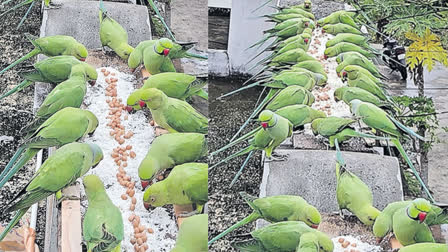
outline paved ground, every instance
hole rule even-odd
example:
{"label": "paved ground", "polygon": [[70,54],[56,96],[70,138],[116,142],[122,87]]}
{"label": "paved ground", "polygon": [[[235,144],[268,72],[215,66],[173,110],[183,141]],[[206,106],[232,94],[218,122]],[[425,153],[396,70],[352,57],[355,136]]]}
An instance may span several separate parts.
{"label": "paved ground", "polygon": [[[446,165],[448,161],[447,151],[448,147],[448,133],[439,130],[438,136],[442,142],[434,144],[433,148],[429,153],[429,185],[437,201],[448,202],[448,185],[445,183],[448,179],[448,170]],[[433,98],[437,112],[444,112],[448,111],[448,69],[438,65],[431,73],[425,72],[425,94]],[[392,93],[398,95],[405,95],[414,96],[418,94],[416,88],[410,80],[409,83],[396,86]],[[438,115],[441,127],[448,127],[448,113]]]}

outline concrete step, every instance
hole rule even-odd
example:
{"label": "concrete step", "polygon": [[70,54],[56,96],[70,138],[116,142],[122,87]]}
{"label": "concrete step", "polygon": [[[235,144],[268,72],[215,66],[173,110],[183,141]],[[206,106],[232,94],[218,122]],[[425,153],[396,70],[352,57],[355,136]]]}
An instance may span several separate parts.
{"label": "concrete step", "polygon": [[[332,213],[339,210],[336,198],[336,183],[335,168],[336,160],[335,151],[317,150],[290,150],[282,149],[276,151],[280,154],[289,154],[289,159],[284,162],[265,162],[264,166],[263,179],[260,191],[260,197],[279,195],[299,195],[316,207],[323,213]],[[394,157],[355,152],[343,152],[344,158],[347,164],[347,168],[365,182],[371,189],[373,193],[374,204],[377,208],[382,209],[389,203],[401,200],[403,199],[403,193],[398,160]]]}
{"label": "concrete step", "polygon": [[[99,1],[72,1],[68,2],[63,2],[61,8],[44,10],[43,22],[41,30],[41,36],[60,35],[68,35],[72,36],[80,42],[84,44],[88,49],[100,48],[101,44],[99,36]],[[112,17],[124,27],[128,33],[130,45],[135,46],[141,41],[151,39],[151,32],[147,8],[144,6],[114,2],[104,2],[104,6]]]}

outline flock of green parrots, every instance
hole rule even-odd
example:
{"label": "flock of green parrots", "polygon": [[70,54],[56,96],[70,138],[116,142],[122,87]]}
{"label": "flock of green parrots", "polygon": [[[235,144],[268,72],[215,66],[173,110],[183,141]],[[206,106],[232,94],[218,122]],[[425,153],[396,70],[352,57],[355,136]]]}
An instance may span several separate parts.
{"label": "flock of green parrots", "polygon": [[[128,62],[129,68],[134,69],[143,64],[146,69],[152,76],[146,80],[142,88],[136,90],[128,97],[126,110],[130,112],[148,107],[155,123],[169,131],[169,133],[156,138],[151,145],[150,149],[138,168],[142,186],[145,191],[143,201],[146,208],[175,204],[193,204],[197,206],[197,215],[187,218],[181,226],[175,248],[170,251],[178,252],[207,251],[207,243],[208,215],[200,214],[208,196],[208,164],[196,162],[207,155],[207,143],[208,119],[185,101],[195,95],[208,100],[208,94],[202,89],[205,83],[190,75],[176,72],[171,59],[186,57],[201,57],[187,52],[195,43],[178,44],[166,38],[141,42],[135,49],[128,44],[128,35],[125,29],[108,14],[101,0],[99,13],[100,27],[100,38],[102,46],[111,48],[119,57]],[[49,93],[36,113],[35,119],[22,129],[26,136],[23,143],[0,174],[0,188],[41,149],[52,147],[60,147],[47,159],[19,194],[4,207],[3,214],[17,211],[10,223],[0,236],[0,242],[18,222],[31,206],[50,195],[55,193],[62,200],[60,191],[87,173],[91,167],[95,167],[103,158],[103,152],[98,145],[91,143],[78,143],[84,136],[93,134],[98,126],[98,119],[91,111],[80,109],[87,91],[86,81],[94,86],[98,76],[95,68],[84,62],[88,55],[87,48],[72,37],[60,35],[37,38],[27,35],[35,49],[0,72],[0,74],[39,53],[49,57],[35,64],[33,71],[20,73],[25,80],[16,87],[2,95],[2,99],[36,82],[44,82],[54,84],[54,89]],[[89,203],[83,222],[83,235],[89,251],[120,251],[124,233],[123,219],[119,208],[113,205],[100,178],[94,174],[83,177],[83,183]],[[167,178],[149,186],[150,182],[160,173],[172,167],[172,170]]]}
{"label": "flock of green parrots", "polygon": [[[305,0],[303,4],[284,8],[278,8],[278,13],[262,16],[275,23],[273,28],[266,31],[266,37],[252,46],[260,46],[270,39],[274,41],[262,52],[271,51],[270,55],[254,65],[262,68],[251,78],[254,82],[222,96],[225,97],[255,86],[261,86],[268,90],[267,94],[246,122],[232,139],[230,143],[210,155],[214,155],[248,139],[249,146],[214,164],[212,168],[240,155],[249,154],[230,186],[234,184],[253,152],[257,150],[264,150],[268,159],[281,160],[286,159],[272,153],[291,134],[293,129],[311,123],[312,133],[328,138],[330,147],[336,147],[337,152],[336,173],[337,182],[336,197],[340,210],[346,209],[356,216],[364,225],[373,226],[373,232],[379,242],[391,231],[404,247],[400,251],[406,252],[429,251],[440,252],[448,250],[448,244],[436,244],[428,226],[448,223],[448,205],[436,204],[399,142],[406,135],[422,139],[423,138],[404,126],[392,116],[396,105],[383,88],[382,80],[383,76],[372,61],[378,53],[368,43],[368,37],[360,31],[360,27],[356,22],[356,12],[346,11],[337,11],[316,22],[311,10],[311,0]],[[284,195],[256,198],[241,192],[243,198],[253,210],[253,213],[210,240],[211,244],[237,228],[259,219],[263,219],[273,223],[250,233],[253,239],[235,242],[231,245],[241,251],[289,251],[304,252],[333,251],[333,242],[327,235],[317,230],[322,218],[319,211],[299,196]],[[354,137],[363,137],[392,141],[405,159],[433,203],[423,198],[391,203],[382,211],[375,209],[371,190],[365,183],[347,168],[338,144]],[[312,39],[311,35],[316,26],[321,27],[323,33],[328,33],[333,35],[327,43],[323,58],[337,57],[337,74],[347,85],[335,90],[334,96],[336,101],[341,100],[350,106],[354,118],[327,117],[325,113],[311,108],[314,98],[310,91],[316,86],[325,86],[328,78],[322,63],[307,53]],[[251,119],[258,117],[259,126],[243,136],[236,138]],[[384,136],[359,132],[353,126],[359,121]]]}

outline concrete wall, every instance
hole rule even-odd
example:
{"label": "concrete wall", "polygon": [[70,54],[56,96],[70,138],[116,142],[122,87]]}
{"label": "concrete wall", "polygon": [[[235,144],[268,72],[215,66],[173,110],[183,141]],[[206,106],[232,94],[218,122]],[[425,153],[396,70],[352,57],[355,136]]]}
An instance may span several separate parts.
{"label": "concrete wall", "polygon": [[[231,74],[244,74],[248,73],[247,70],[253,65],[245,66],[248,60],[250,59],[267,46],[268,42],[262,48],[248,49],[251,45],[263,38],[263,31],[272,27],[272,23],[268,23],[262,18],[256,18],[276,11],[268,6],[276,5],[276,1],[273,0],[272,3],[267,5],[253,13],[251,12],[267,1],[265,0],[239,0],[237,1],[232,1],[231,19],[230,23],[229,36],[228,51],[230,70]],[[251,73],[253,73],[257,70],[252,70]]]}

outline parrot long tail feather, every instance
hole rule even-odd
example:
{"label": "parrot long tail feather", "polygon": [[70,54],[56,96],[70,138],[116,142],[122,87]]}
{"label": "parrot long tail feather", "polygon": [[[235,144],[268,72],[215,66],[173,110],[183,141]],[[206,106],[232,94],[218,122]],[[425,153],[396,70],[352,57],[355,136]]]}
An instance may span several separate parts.
{"label": "parrot long tail feather", "polygon": [[16,161],[26,149],[25,147],[19,147],[11,159],[8,163],[3,170],[0,175],[0,180],[7,174],[10,169],[14,164]]}
{"label": "parrot long tail feather", "polygon": [[[271,53],[271,54],[257,62],[255,65],[256,66],[260,65],[266,62],[267,62],[272,59],[276,56],[275,53]],[[253,61],[252,60],[248,62],[247,61],[246,66],[249,62]],[[252,70],[252,69],[253,68],[249,69]],[[254,57],[253,59],[255,59]]]}
{"label": "parrot long tail feather", "polygon": [[342,152],[340,151],[338,139],[335,139],[336,154],[337,162],[339,163],[341,167],[344,167],[345,165],[345,161],[342,155]]}
{"label": "parrot long tail feather", "polygon": [[33,7],[37,1],[33,1],[29,7],[19,23],[16,28],[17,29],[19,29],[22,25],[26,19]]}
{"label": "parrot long tail feather", "polygon": [[[21,168],[33,157],[35,156],[40,149],[27,149],[20,157],[20,159],[16,161],[18,162],[13,163],[10,161],[0,175],[0,188],[2,188],[7,181]],[[19,148],[18,152],[21,149]],[[23,152],[23,150],[20,151]]]}
{"label": "parrot long tail feather", "polygon": [[397,138],[392,138],[391,140],[395,145],[399,151],[401,155],[405,160],[406,162],[413,172],[419,183],[420,183],[428,197],[430,198],[431,202],[435,202],[435,201],[429,190],[421,178],[418,172],[415,168],[412,162],[406,153],[400,142]]}
{"label": "parrot long tail feather", "polygon": [[241,251],[248,252],[255,252],[266,251],[260,241],[253,239],[249,239],[251,240],[232,242],[231,245],[232,247],[237,249]]}
{"label": "parrot long tail feather", "polygon": [[212,156],[217,154],[231,147],[236,145],[236,144],[240,143],[245,140],[256,134],[261,128],[262,127],[258,127],[249,132],[239,138],[215,151],[210,154]]}
{"label": "parrot long tail feather", "polygon": [[257,46],[258,46],[257,48],[261,46],[268,40],[274,36],[275,35],[270,34],[268,35],[267,35],[263,38],[247,48],[246,50],[253,48]]}
{"label": "parrot long tail feather", "polygon": [[253,146],[249,146],[236,152],[232,154],[226,158],[220,161],[209,168],[209,170],[210,170],[223,163],[231,160],[237,157],[245,154],[254,150],[256,148]]}
{"label": "parrot long tail feather", "polygon": [[253,212],[248,216],[244,218],[244,219],[240,221],[228,228],[224,231],[216,236],[208,242],[208,245],[210,245],[216,241],[220,239],[229,233],[238,228],[248,224],[255,221],[261,217],[257,212]]}
{"label": "parrot long tail feather", "polygon": [[162,15],[160,13],[156,5],[154,4],[153,0],[148,0],[148,2],[151,7],[155,12],[157,16],[160,20],[164,26],[167,30],[167,31],[171,38],[174,42],[178,42],[177,41],[174,36],[167,24],[166,24],[164,19]]}
{"label": "parrot long tail feather", "polygon": [[267,5],[273,1],[271,0],[269,0],[265,2],[261,5],[252,11],[251,13],[253,13]]}
{"label": "parrot long tail feather", "polygon": [[243,130],[255,116],[257,116],[260,111],[264,108],[266,104],[272,100],[278,92],[279,90],[278,88],[277,90],[271,89],[267,96],[265,97],[261,103],[257,106],[253,112],[239,129],[234,135],[231,139],[230,142],[234,140]]}
{"label": "parrot long tail feather", "polygon": [[0,75],[22,62],[29,59],[34,56],[39,54],[41,51],[37,48],[36,48],[32,50],[32,51],[25,55],[20,58],[2,70],[0,71]]}
{"label": "parrot long tail feather", "polygon": [[99,7],[101,11],[101,12],[106,13],[107,11],[102,0],[100,0]]}
{"label": "parrot long tail feather", "polygon": [[33,83],[33,81],[25,80],[18,85],[14,88],[4,94],[0,96],[0,100],[14,93],[22,90]]}
{"label": "parrot long tail feather", "polygon": [[205,100],[208,100],[208,93],[202,89],[201,89],[196,93],[194,94],[197,95],[199,97],[200,97]]}
{"label": "parrot long tail feather", "polygon": [[[262,50],[253,57],[247,62],[246,63],[245,65],[247,65],[254,60],[264,53],[270,50],[270,49],[269,45],[266,49]],[[259,61],[265,62],[263,61],[265,61],[272,58],[273,57],[272,55],[274,54],[272,54],[266,57]]]}
{"label": "parrot long tail feather", "polygon": [[3,231],[0,235],[0,242],[3,240],[12,229],[20,220],[25,214],[27,212],[28,208],[24,209],[21,209],[15,214],[13,218],[9,223],[8,225]]}
{"label": "parrot long tail feather", "polygon": [[16,9],[28,4],[32,3],[35,0],[26,0],[16,5],[11,8],[0,14],[0,18],[1,17],[7,14],[12,11],[16,10]]}
{"label": "parrot long tail feather", "polygon": [[356,132],[354,136],[368,138],[370,138],[378,140],[390,140],[390,138],[388,137],[382,137],[374,135],[368,134],[366,134],[361,132],[353,131]]}
{"label": "parrot long tail feather", "polygon": [[20,132],[23,133],[34,133],[35,130],[39,128],[42,123],[46,121],[47,118],[35,118],[34,120],[29,123],[29,124],[22,128]]}
{"label": "parrot long tail feather", "polygon": [[245,160],[241,166],[239,170],[231,182],[229,186],[229,187],[233,187],[233,186],[237,181],[238,179],[241,175],[243,171],[243,170],[247,164],[254,152],[254,150],[252,150],[252,152],[251,150]]}
{"label": "parrot long tail feather", "polygon": [[267,66],[263,68],[253,75],[241,85],[245,85],[250,82],[250,81],[255,79],[261,75],[259,74],[262,74],[265,70],[269,68],[269,66]]}
{"label": "parrot long tail feather", "polygon": [[391,116],[389,115],[387,115],[390,120],[392,120],[395,125],[399,128],[405,132],[409,135],[414,137],[420,140],[425,141],[425,139],[424,137],[419,135],[412,130],[407,127]]}
{"label": "parrot long tail feather", "polygon": [[253,87],[257,86],[261,83],[257,82],[250,84],[251,85],[244,86],[238,89],[225,94],[220,96],[216,99],[221,99],[228,96],[232,95],[236,93],[238,93],[244,90],[249,89]]}
{"label": "parrot long tail feather", "polygon": [[186,52],[186,56],[190,58],[206,59],[208,59],[208,57],[206,56],[201,55],[189,52]]}

